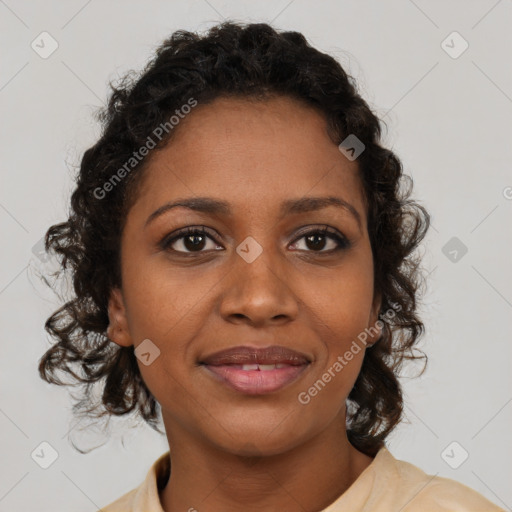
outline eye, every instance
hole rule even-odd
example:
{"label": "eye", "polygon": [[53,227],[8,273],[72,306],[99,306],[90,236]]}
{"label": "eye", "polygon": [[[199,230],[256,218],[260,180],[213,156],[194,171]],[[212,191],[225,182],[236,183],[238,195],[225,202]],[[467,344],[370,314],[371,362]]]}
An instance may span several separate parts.
{"label": "eye", "polygon": [[[161,249],[183,254],[201,253],[210,251],[223,250],[224,248],[217,243],[214,237],[206,227],[203,226],[199,227],[188,227],[180,230],[165,237],[160,243]],[[343,235],[329,227],[310,229],[309,231],[302,233],[300,237],[295,239],[291,246],[293,250],[322,253],[332,253],[349,247],[350,243]],[[304,240],[303,246],[299,243]]]}
{"label": "eye", "polygon": [[[219,246],[211,234],[203,227],[198,228],[194,227],[187,227],[165,238],[160,244],[161,248],[164,250],[171,250],[175,252],[182,253],[206,252],[208,250],[216,250],[223,249],[223,247]],[[210,247],[206,247],[210,241]]]}
{"label": "eye", "polygon": [[[293,249],[298,250],[305,250],[308,252],[314,252],[331,253],[339,250],[348,248],[350,245],[349,241],[335,230],[328,227],[325,227],[314,229],[302,234],[292,245]],[[303,248],[299,246],[298,241],[304,240]]]}

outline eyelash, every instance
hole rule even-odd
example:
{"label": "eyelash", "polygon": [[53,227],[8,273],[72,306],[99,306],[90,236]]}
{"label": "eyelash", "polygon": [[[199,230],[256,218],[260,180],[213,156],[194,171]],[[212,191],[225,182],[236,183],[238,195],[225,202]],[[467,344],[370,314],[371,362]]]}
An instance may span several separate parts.
{"label": "eyelash", "polygon": [[[177,241],[191,235],[196,235],[208,237],[214,242],[219,245],[214,236],[210,233],[208,229],[203,226],[199,227],[189,227],[182,229],[177,232],[167,236],[159,243],[161,250],[170,250],[180,255],[191,255],[204,253],[209,251],[177,251],[173,249],[169,249],[172,244]],[[291,243],[294,244],[306,237],[311,235],[318,234],[325,236],[335,241],[339,245],[335,248],[327,251],[321,250],[320,251],[308,250],[305,252],[320,254],[332,254],[341,250],[349,248],[351,244],[348,239],[331,228],[324,226],[325,227],[311,229],[303,232]]]}

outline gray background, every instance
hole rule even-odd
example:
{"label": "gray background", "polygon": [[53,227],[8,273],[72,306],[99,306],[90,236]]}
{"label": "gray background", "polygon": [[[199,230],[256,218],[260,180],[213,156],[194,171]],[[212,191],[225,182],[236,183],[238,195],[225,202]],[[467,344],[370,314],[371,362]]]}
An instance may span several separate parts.
{"label": "gray background", "polygon": [[[180,28],[203,31],[225,17],[241,21],[272,21],[277,28],[301,30],[315,47],[334,55],[359,82],[361,93],[389,126],[384,141],[398,153],[415,182],[415,194],[433,215],[433,227],[424,246],[429,288],[421,307],[428,331],[422,343],[430,358],[429,369],[420,379],[404,379],[407,419],[388,440],[391,452],[431,473],[461,481],[509,510],[512,505],[511,471],[512,445],[510,434],[512,411],[511,360],[512,276],[510,265],[512,194],[510,118],[512,111],[511,33],[512,5],[510,0],[452,1],[398,0],[382,2],[280,0],[266,1],[97,1],[37,2],[0,0],[0,39],[1,54],[0,100],[2,121],[0,215],[2,258],[0,273],[1,348],[0,393],[1,458],[0,471],[0,511],[91,511],[107,504],[141,483],[152,462],[168,448],[166,438],[132,421],[115,421],[108,437],[89,430],[76,437],[81,446],[104,445],[85,456],[74,450],[66,436],[73,423],[68,389],[45,384],[37,375],[37,362],[49,345],[42,325],[59,300],[39,282],[36,274],[50,266],[31,252],[50,224],[65,220],[73,167],[100,133],[91,113],[106,100],[107,81],[130,69],[140,69],[163,38]],[[42,469],[30,456],[43,440],[55,448],[59,458],[47,469]],[[58,42],[58,49],[45,60],[30,45],[45,30]],[[457,59],[463,43],[450,33],[457,31],[470,45]],[[462,460],[463,449],[470,455],[457,469],[451,468]]]}

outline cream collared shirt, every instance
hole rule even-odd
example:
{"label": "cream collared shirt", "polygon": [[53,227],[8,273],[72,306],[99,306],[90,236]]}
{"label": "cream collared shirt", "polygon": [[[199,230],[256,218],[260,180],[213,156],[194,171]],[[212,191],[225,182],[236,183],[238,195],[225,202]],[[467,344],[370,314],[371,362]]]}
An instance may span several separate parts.
{"label": "cream collared shirt", "polygon": [[[454,480],[430,475],[410,463],[395,459],[387,448],[382,448],[370,464],[344,493],[321,512],[482,512],[505,512],[505,510],[495,505],[474,490]],[[165,485],[168,479],[170,470],[170,452],[168,451],[155,461],[142,484],[107,506],[102,508],[102,512],[164,512],[159,497],[159,492]],[[206,512],[206,508],[196,504],[197,510]]]}

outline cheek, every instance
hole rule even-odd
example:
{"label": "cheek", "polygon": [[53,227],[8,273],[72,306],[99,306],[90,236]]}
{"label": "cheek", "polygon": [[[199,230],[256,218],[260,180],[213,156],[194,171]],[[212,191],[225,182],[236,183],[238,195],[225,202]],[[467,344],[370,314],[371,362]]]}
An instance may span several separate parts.
{"label": "cheek", "polygon": [[130,332],[134,338],[134,344],[137,345],[142,339],[149,338],[167,345],[175,339],[180,339],[179,332],[188,331],[192,336],[194,329],[194,325],[200,325],[198,318],[202,313],[203,304],[208,300],[207,292],[215,283],[215,279],[208,279],[208,275],[200,276],[196,275],[191,280],[190,269],[184,270],[173,268],[165,263],[134,267],[131,273],[126,272],[126,300]]}
{"label": "cheek", "polygon": [[358,293],[346,289],[346,294],[338,289],[331,294],[324,294],[322,300],[315,302],[316,331],[320,333],[320,337],[323,347],[318,352],[318,359],[313,372],[298,396],[299,403],[307,405],[309,417],[315,422],[321,424],[331,421],[343,408],[346,400],[360,372],[365,353],[364,345],[357,339],[368,326],[369,311],[372,297],[372,288],[369,287],[370,293],[366,293],[364,288],[358,287]]}
{"label": "cheek", "polygon": [[355,302],[356,297],[351,295],[349,301],[325,301],[320,309],[316,313],[318,320],[317,331],[321,329],[321,341],[324,347],[319,353],[318,365],[315,378],[320,378],[325,382],[334,382],[328,385],[338,397],[349,392],[353,385],[360,371],[365,351],[364,345],[360,341],[361,335],[368,328],[368,318],[370,303],[362,297],[359,303]]}
{"label": "cheek", "polygon": [[368,327],[373,300],[374,286],[371,260],[365,262],[365,257],[353,258],[336,272],[322,280],[321,286],[309,287],[309,298],[305,302],[311,304],[312,314],[326,329],[326,340],[329,344],[342,350],[345,344],[357,336]]}
{"label": "cheek", "polygon": [[137,363],[144,382],[158,401],[162,400],[162,393],[179,394],[181,389],[179,383],[185,379],[187,369],[186,365],[187,345],[203,325],[207,298],[204,291],[208,288],[203,281],[193,280],[181,280],[175,271],[173,277],[158,269],[153,269],[152,272],[142,271],[131,279],[126,279],[126,300],[128,327],[137,354],[144,352],[150,352],[150,364],[146,365],[142,357],[137,357]]}
{"label": "cheek", "polygon": [[313,378],[320,378],[329,390],[324,394],[335,400],[348,395],[360,371],[365,352],[361,339],[370,324],[370,317],[374,290],[372,260],[361,253],[359,257],[351,258],[331,279],[324,281],[321,289],[315,287],[308,301],[312,309],[310,317],[315,319],[315,330],[321,333],[320,338],[324,348],[319,352],[318,368]]}

